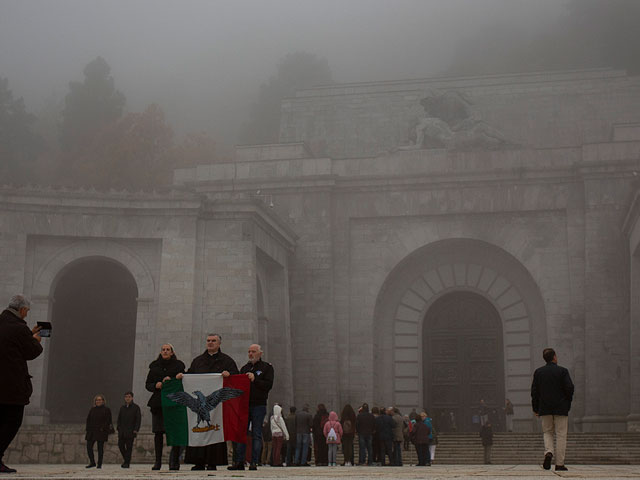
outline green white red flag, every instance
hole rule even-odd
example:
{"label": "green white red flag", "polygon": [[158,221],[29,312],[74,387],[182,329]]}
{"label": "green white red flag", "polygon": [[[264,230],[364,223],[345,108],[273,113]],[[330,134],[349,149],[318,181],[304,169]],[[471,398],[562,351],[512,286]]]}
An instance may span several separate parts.
{"label": "green white red flag", "polygon": [[168,446],[203,446],[228,441],[245,443],[248,420],[248,412],[250,381],[246,375],[234,375],[224,378],[219,374],[185,374],[181,380],[174,379],[164,382],[161,393],[164,422]]}

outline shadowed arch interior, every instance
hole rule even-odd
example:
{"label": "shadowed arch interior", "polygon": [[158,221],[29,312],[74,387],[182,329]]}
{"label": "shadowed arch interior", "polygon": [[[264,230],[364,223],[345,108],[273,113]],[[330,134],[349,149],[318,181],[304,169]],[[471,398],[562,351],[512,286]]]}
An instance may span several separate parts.
{"label": "shadowed arch interior", "polygon": [[505,394],[502,321],[495,307],[481,295],[468,291],[457,291],[445,294],[435,301],[428,310],[423,325],[423,334],[424,396],[428,410],[442,431],[478,431],[480,424],[471,420],[478,420],[480,400],[483,399],[491,412],[496,412],[494,422],[499,421]]}
{"label": "shadowed arch interior", "polygon": [[[46,402],[52,423],[84,423],[93,398],[98,392],[105,395],[115,417],[124,392],[132,388],[138,290],[134,278],[124,266],[107,258],[94,257],[75,261],[60,273],[53,289],[52,323],[54,328],[50,349]],[[141,393],[142,385],[132,389]]]}

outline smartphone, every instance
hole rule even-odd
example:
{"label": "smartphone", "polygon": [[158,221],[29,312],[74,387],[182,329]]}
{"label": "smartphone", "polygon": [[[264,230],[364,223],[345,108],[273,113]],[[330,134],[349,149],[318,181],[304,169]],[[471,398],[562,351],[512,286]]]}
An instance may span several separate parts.
{"label": "smartphone", "polygon": [[39,333],[41,337],[49,337],[51,336],[52,326],[50,322],[42,322],[38,321],[36,325],[41,327],[41,329]]}

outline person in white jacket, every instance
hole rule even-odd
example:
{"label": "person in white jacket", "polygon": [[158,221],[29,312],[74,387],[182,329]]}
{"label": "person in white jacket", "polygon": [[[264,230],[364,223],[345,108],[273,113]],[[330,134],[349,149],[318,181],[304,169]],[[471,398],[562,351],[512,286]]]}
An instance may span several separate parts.
{"label": "person in white jacket", "polygon": [[273,414],[270,421],[270,425],[272,436],[272,466],[277,467],[282,467],[281,451],[283,442],[289,440],[289,433],[287,429],[286,424],[282,415],[282,407],[276,403],[273,408]]}

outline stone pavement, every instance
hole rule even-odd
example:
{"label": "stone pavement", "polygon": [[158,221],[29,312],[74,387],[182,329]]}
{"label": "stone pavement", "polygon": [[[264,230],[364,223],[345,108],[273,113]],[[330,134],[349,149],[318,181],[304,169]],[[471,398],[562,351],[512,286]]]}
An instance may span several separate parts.
{"label": "stone pavement", "polygon": [[208,478],[233,479],[243,478],[248,479],[300,479],[309,480],[331,478],[354,479],[415,479],[419,478],[440,479],[452,479],[481,478],[485,480],[513,478],[520,480],[561,477],[576,479],[621,479],[640,478],[640,467],[636,465],[583,465],[569,466],[569,471],[565,472],[546,471],[535,465],[435,465],[431,467],[406,466],[402,467],[336,467],[284,468],[262,467],[257,471],[247,471],[235,472],[226,470],[193,472],[187,469],[176,472],[165,470],[158,472],[151,472],[149,464],[135,465],[126,471],[117,465],[104,465],[102,470],[86,470],[83,465],[12,465],[18,470],[18,474],[1,475],[0,478],[23,479],[60,479],[88,479],[92,480],[105,479],[185,479]]}

